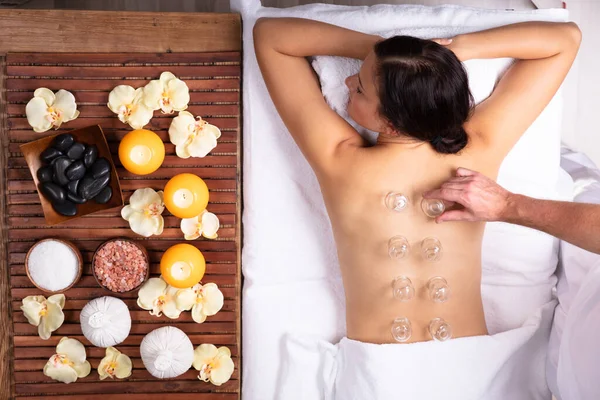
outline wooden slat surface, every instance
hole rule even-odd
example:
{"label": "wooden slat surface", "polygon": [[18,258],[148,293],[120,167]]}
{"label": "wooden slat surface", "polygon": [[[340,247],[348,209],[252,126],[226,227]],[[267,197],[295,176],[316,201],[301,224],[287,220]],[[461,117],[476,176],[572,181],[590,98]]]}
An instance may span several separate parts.
{"label": "wooden slat surface", "polygon": [[[44,10],[0,9],[0,53],[11,52],[57,52],[64,53],[90,51],[101,53],[154,52],[166,53],[219,51],[226,52],[241,50],[241,23],[239,14],[201,13],[174,13],[85,11],[65,10]],[[190,61],[184,58],[182,62]]]}
{"label": "wooden slat surface", "polygon": [[6,82],[4,78],[5,62],[6,56],[0,53],[0,213],[1,217],[0,222],[0,398],[9,398],[14,392],[14,367],[12,362],[13,356],[13,342],[12,315],[9,277],[8,270],[8,245],[7,237],[8,230],[6,218],[7,208],[5,192],[7,194],[7,162],[9,141],[8,136],[6,112]]}
{"label": "wooden slat surface", "polygon": [[[149,394],[136,394],[132,393],[122,394],[111,394],[110,400],[185,400],[236,400],[240,397],[234,393],[193,393],[189,394],[181,393],[177,393],[169,392],[171,393]],[[83,395],[65,395],[57,396],[56,399],[67,400],[107,400],[107,396],[104,394],[87,394]],[[19,396],[15,399],[42,400],[48,399],[44,396],[24,397]]]}
{"label": "wooden slat surface", "polygon": [[[137,87],[145,84],[146,80],[142,79],[113,80],[97,79],[85,79],[86,83],[83,79],[47,79],[43,78],[35,81],[25,80],[13,80],[6,82],[6,88],[10,90],[34,90],[41,86],[46,87],[54,91],[61,89],[75,91],[80,88],[83,82],[89,90],[110,90],[117,85],[126,84]],[[239,84],[237,79],[225,79],[205,80],[193,80],[187,83],[190,90],[235,90]]]}
{"label": "wooden slat surface", "polygon": [[[10,345],[1,349],[10,360],[11,376],[14,383],[10,391],[0,387],[0,398],[5,392],[16,398],[66,398],[70,399],[121,398],[120,394],[127,393],[127,399],[171,399],[228,400],[239,399],[241,383],[240,358],[240,175],[240,82],[241,56],[239,52],[189,53],[87,54],[16,53],[7,55],[4,84],[6,90],[2,104],[3,142],[3,197],[4,260],[5,266],[0,283],[11,298],[3,305],[10,316]],[[58,133],[99,123],[105,133],[121,182],[126,203],[136,189],[148,187],[161,191],[170,177],[183,172],[192,172],[205,179],[210,191],[209,211],[218,215],[221,223],[218,239],[191,242],[202,251],[208,262],[204,282],[215,282],[224,293],[225,303],[222,310],[202,324],[193,322],[190,312],[184,312],[178,320],[151,316],[136,305],[137,293],[113,294],[100,288],[92,275],[91,262],[94,251],[105,240],[118,236],[134,238],[148,249],[152,276],[159,276],[161,254],[171,245],[184,241],[179,225],[181,220],[164,211],[165,229],[160,237],[141,238],[130,230],[127,221],[121,220],[119,208],[107,210],[50,227],[46,227],[38,195],[18,145],[56,132],[36,133],[30,128],[25,117],[25,107],[37,87],[47,87],[55,91],[62,88],[73,91],[81,117],[64,125]],[[151,175],[137,176],[126,171],[118,160],[118,143],[129,130],[106,106],[109,91],[120,83],[139,87],[168,70],[184,79],[192,92],[188,110],[221,128],[222,134],[217,147],[205,158],[180,159],[175,154],[175,148],[168,140],[168,126],[175,115],[164,115],[158,111],[147,128],[155,130],[165,143],[166,155],[163,166]],[[69,385],[59,384],[43,375],[42,369],[61,337],[68,335],[82,341],[93,368],[97,367],[106,350],[93,347],[82,334],[79,322],[80,310],[91,300],[104,294],[121,298],[130,308],[132,323],[131,335],[117,348],[132,358],[135,370],[127,380],[100,381],[95,370],[87,377]],[[20,308],[24,296],[42,294],[26,277],[24,262],[26,253],[36,241],[46,237],[59,237],[73,241],[81,251],[84,262],[83,275],[76,285],[66,292],[65,324],[46,341],[39,339],[36,327],[29,325]],[[194,369],[177,378],[163,381],[153,378],[144,368],[140,358],[139,345],[144,336],[153,330],[166,325],[175,325],[187,333],[195,346],[206,343],[230,347],[236,369],[230,381],[220,387],[199,381]]]}

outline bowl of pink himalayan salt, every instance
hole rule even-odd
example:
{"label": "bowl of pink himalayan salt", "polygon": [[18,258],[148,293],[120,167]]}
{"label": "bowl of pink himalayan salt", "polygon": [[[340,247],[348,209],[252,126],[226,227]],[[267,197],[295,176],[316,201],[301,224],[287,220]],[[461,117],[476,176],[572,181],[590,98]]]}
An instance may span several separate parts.
{"label": "bowl of pink himalayan salt", "polygon": [[130,239],[124,238],[113,238],[101,244],[96,251],[92,259],[92,273],[99,285],[105,289],[117,293],[123,293],[133,291],[143,284],[149,277],[149,259],[147,251],[143,246]]}
{"label": "bowl of pink himalayan salt", "polygon": [[51,294],[61,293],[73,287],[80,278],[82,274],[82,269],[83,262],[81,254],[77,247],[72,243],[66,240],[51,238],[47,238],[37,242],[31,247],[26,255],[25,262],[25,267],[26,273],[31,282],[39,289],[44,292]]}

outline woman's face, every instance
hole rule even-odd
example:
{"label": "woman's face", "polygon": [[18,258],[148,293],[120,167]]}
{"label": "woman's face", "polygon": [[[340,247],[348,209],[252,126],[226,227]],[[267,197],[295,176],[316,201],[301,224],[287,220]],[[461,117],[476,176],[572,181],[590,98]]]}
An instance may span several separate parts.
{"label": "woman's face", "polygon": [[375,83],[376,78],[375,73],[375,55],[372,50],[364,61],[358,74],[353,75],[346,78],[345,83],[349,90],[349,100],[347,106],[347,111],[350,117],[358,124],[372,131],[379,132],[387,131],[387,125],[378,112],[379,104],[380,104]]}

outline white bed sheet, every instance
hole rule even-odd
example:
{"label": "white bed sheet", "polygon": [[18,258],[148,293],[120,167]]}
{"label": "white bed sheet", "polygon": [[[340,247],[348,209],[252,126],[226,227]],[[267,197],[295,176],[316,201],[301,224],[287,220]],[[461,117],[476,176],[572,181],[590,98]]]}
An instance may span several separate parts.
{"label": "white bed sheet", "polygon": [[[265,9],[256,1],[232,0],[232,8],[241,12],[244,22],[244,240],[242,265],[245,279],[243,291],[243,395],[245,400],[277,398],[277,392],[283,335],[290,332],[314,334],[335,343],[345,334],[344,298],[330,225],[314,175],[282,124],[266,91],[254,57],[251,29],[258,16],[311,16],[343,26],[355,21],[351,28],[370,32],[380,32],[398,27],[388,22],[373,24],[374,18],[382,13],[396,17],[397,25],[458,26],[475,30],[525,19],[565,19],[563,11],[520,12],[468,9],[452,6],[441,8],[410,6],[351,7],[315,5],[286,9]],[[536,305],[540,305],[551,299],[551,289],[556,281],[553,275],[557,260],[558,241],[537,232],[504,224],[489,224],[484,239],[484,284],[502,289],[488,292],[486,318],[492,333],[513,328],[522,323]],[[510,190],[545,198],[562,198],[557,186],[560,142],[560,98],[557,98],[518,144],[501,168],[499,181]],[[507,242],[523,255],[517,264],[507,265],[495,256],[504,253]],[[531,164],[531,152],[537,152],[539,156],[534,168],[524,169],[524,163]],[[535,298],[527,298],[530,287],[543,286],[541,291],[535,291]]]}
{"label": "white bed sheet", "polygon": [[[547,365],[547,374],[549,385],[558,400],[600,400],[600,384],[597,380],[597,375],[600,368],[600,341],[597,336],[600,329],[600,256],[561,240],[560,248],[561,254],[558,275],[559,279],[556,292],[559,304],[556,308],[552,328]],[[600,169],[585,155],[564,147],[562,151],[561,166],[568,175],[564,178],[572,184],[575,202],[600,204]]]}

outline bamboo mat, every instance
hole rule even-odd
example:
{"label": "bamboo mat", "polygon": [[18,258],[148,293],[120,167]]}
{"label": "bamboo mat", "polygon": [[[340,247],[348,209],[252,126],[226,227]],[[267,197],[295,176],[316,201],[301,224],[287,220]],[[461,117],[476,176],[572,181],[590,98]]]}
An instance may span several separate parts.
{"label": "bamboo mat", "polygon": [[[5,78],[5,126],[8,137],[8,151],[5,187],[7,191],[5,216],[12,316],[14,397],[21,398],[116,399],[162,399],[231,400],[240,398],[240,230],[241,190],[240,84],[241,54],[237,52],[215,53],[142,53],[130,54],[108,53],[15,53],[6,55]],[[161,191],[169,178],[181,172],[192,172],[204,179],[210,190],[209,211],[218,215],[221,223],[218,240],[201,239],[191,242],[202,251],[207,261],[207,271],[202,283],[215,282],[226,296],[223,309],[202,324],[195,323],[187,311],[176,320],[153,316],[136,306],[137,292],[120,295],[101,289],[92,277],[90,263],[94,251],[105,240],[116,236],[135,238],[148,249],[152,276],[159,276],[159,262],[163,251],[174,244],[185,241],[179,227],[179,220],[164,210],[165,228],[162,235],[145,239],[133,233],[117,208],[69,221],[54,227],[45,226],[42,211],[32,178],[19,149],[19,144],[45,136],[99,123],[107,137],[121,182],[126,203],[135,189],[148,187]],[[162,71],[170,71],[186,82],[190,89],[191,99],[188,111],[219,127],[223,133],[216,148],[205,158],[180,159],[175,155],[174,146],[168,142],[168,128],[174,115],[165,115],[157,111],[147,128],[154,131],[165,141],[166,155],[163,166],[153,174],[139,177],[121,168],[117,154],[119,140],[131,129],[106,107],[109,91],[121,83],[139,87],[158,77]],[[41,294],[25,276],[24,263],[26,252],[36,241],[47,237],[57,237],[70,240],[81,250],[84,260],[83,276],[75,286],[66,292],[65,323],[46,341],[39,339],[36,327],[29,325],[19,307],[24,296]],[[195,347],[206,342],[231,348],[235,369],[231,380],[220,387],[199,381],[194,369],[175,379],[159,380],[152,377],[144,368],[140,358],[139,345],[145,334],[166,324],[178,327],[188,335]],[[132,376],[125,380],[100,380],[95,369],[104,355],[105,349],[93,347],[82,335],[79,320],[80,309],[90,300],[106,294],[122,298],[130,308],[132,320],[130,336],[116,348],[132,358],[134,368]],[[38,87],[69,90],[74,94],[81,114],[78,119],[67,123],[58,131],[36,133],[28,126],[24,107]],[[92,370],[89,376],[69,385],[53,381],[41,372],[62,336],[75,337],[85,345]]]}

